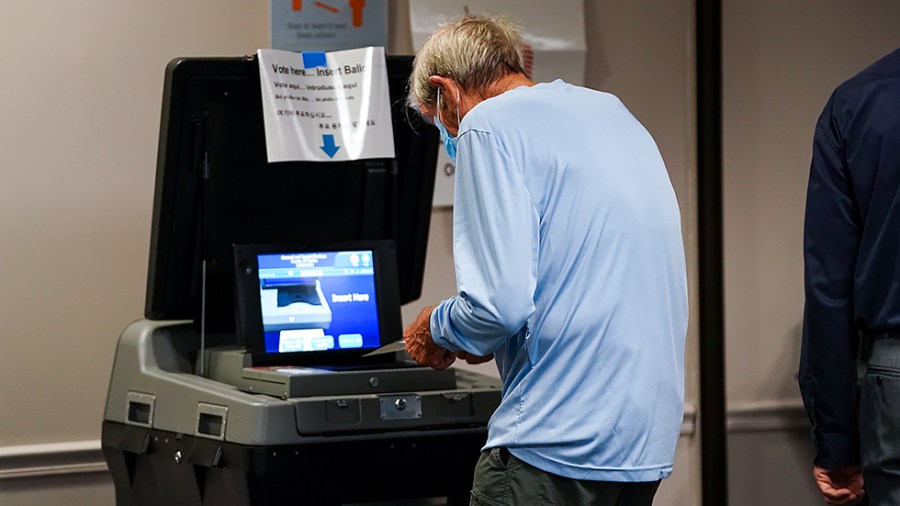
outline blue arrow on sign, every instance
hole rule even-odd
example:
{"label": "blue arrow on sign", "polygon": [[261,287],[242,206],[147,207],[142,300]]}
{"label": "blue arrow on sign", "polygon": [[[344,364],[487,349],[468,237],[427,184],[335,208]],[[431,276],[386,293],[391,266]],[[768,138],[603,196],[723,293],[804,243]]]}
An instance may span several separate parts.
{"label": "blue arrow on sign", "polygon": [[335,157],[334,156],[341,147],[335,145],[334,135],[323,135],[323,143],[324,145],[320,148],[331,158]]}

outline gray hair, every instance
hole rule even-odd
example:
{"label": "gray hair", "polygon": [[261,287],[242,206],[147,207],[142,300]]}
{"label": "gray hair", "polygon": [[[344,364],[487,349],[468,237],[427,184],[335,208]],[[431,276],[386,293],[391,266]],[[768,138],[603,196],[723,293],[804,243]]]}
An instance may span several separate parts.
{"label": "gray hair", "polygon": [[487,14],[467,15],[439,24],[434,33],[428,37],[416,55],[409,81],[408,105],[418,111],[420,104],[430,108],[436,107],[437,89],[427,80],[433,75],[451,78],[465,90],[484,92],[490,84],[511,73],[524,73],[523,42],[517,25],[507,18]]}

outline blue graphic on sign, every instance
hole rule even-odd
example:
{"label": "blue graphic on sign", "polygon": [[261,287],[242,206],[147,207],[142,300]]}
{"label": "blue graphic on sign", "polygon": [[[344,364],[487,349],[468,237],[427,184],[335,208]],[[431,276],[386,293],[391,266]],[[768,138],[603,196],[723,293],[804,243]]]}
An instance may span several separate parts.
{"label": "blue graphic on sign", "polygon": [[326,54],[322,51],[306,51],[302,53],[303,64],[306,69],[318,67],[327,67]]}
{"label": "blue graphic on sign", "polygon": [[335,157],[334,156],[341,147],[335,145],[334,135],[323,135],[323,146],[320,148],[331,158]]}

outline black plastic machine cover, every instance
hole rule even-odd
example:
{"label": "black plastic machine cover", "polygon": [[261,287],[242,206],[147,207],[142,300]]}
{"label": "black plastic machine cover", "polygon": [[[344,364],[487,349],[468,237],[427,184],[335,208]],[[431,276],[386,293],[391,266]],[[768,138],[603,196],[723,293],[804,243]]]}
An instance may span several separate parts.
{"label": "black plastic machine cover", "polygon": [[396,244],[401,304],[417,299],[421,292],[438,146],[437,132],[404,106],[412,57],[387,56],[387,64],[396,158],[337,162],[293,162],[267,163],[257,58],[253,57],[181,58],[171,61],[166,70],[159,144],[145,316],[155,320],[199,319],[203,275],[202,260],[206,259],[206,324],[209,331],[230,331],[234,325],[232,244],[317,243],[391,238]]}

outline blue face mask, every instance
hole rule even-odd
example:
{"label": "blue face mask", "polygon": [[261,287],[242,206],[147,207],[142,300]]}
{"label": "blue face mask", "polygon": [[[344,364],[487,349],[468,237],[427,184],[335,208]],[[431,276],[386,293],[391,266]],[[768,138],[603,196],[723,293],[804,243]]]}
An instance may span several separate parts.
{"label": "blue face mask", "polygon": [[454,163],[456,162],[457,148],[457,138],[450,135],[445,126],[441,123],[439,119],[435,118],[435,123],[440,133],[441,140],[449,157]]}
{"label": "blue face mask", "polygon": [[[449,132],[440,120],[441,98],[441,88],[438,86],[437,93],[437,111],[438,115],[435,119],[435,124],[439,130],[442,142],[449,157],[455,164],[457,157],[457,137],[451,136]],[[457,125],[460,125],[460,118],[459,109],[457,105]],[[459,103],[459,95],[457,101]]]}

